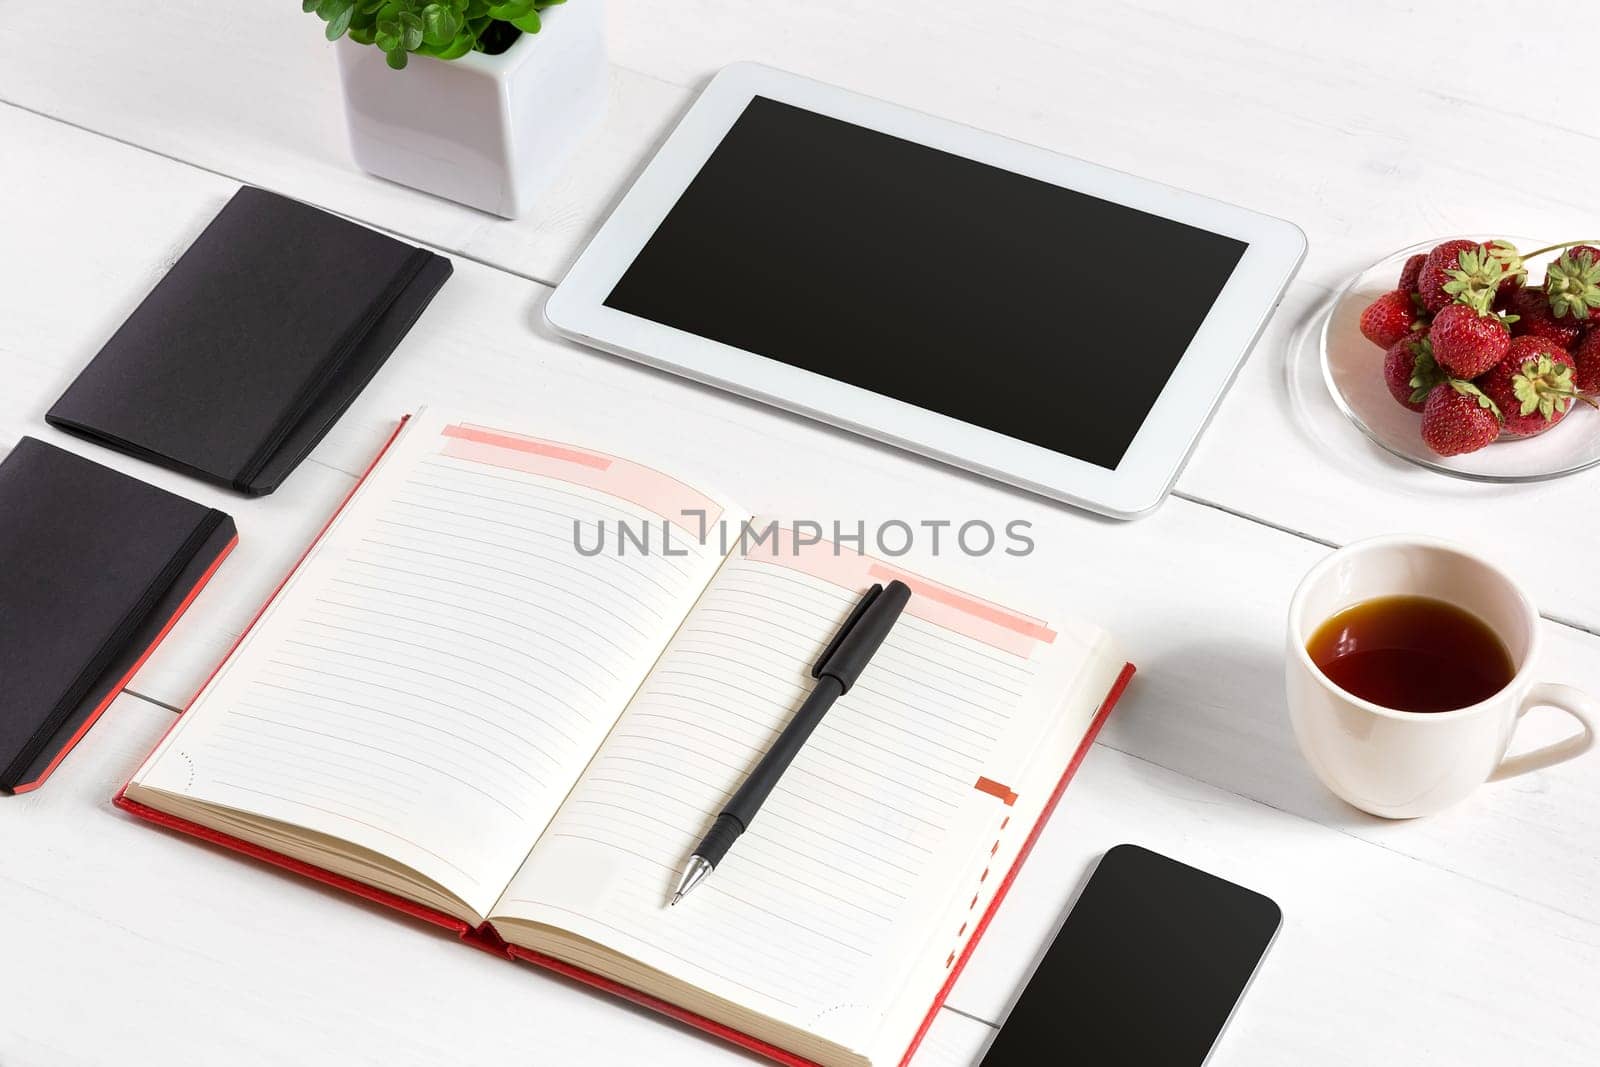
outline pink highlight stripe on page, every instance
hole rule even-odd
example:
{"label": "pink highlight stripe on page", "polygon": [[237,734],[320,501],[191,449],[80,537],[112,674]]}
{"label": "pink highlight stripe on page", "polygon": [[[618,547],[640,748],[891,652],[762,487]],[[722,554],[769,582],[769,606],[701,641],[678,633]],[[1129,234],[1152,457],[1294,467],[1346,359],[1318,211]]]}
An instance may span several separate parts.
{"label": "pink highlight stripe on page", "polygon": [[1057,634],[1042,622],[854,552],[837,551],[832,542],[797,544],[792,529],[780,528],[775,538],[748,547],[744,558],[770,562],[860,593],[874,583],[900,579],[914,591],[906,610],[909,614],[1021,658],[1028,658],[1037,644],[1053,644]]}
{"label": "pink highlight stripe on page", "polygon": [[447,440],[442,453],[450,458],[546,477],[593,489],[644,508],[698,538],[701,533],[701,512],[707,525],[715,524],[722,515],[722,506],[704,494],[663,473],[632,461],[560,443],[489,428],[452,424],[440,431]]}
{"label": "pink highlight stripe on page", "polygon": [[443,436],[519,451],[574,463],[600,470],[608,469],[613,461],[609,458],[540,440],[506,433],[453,424],[443,428]]}
{"label": "pink highlight stripe on page", "polygon": [[910,587],[914,595],[929,598],[998,626],[1006,628],[1037,641],[1048,644],[1054,642],[1056,634],[1043,623],[982,600],[974,598],[906,572],[893,569],[881,563],[873,563],[868,570],[869,576],[885,581],[900,580]]}

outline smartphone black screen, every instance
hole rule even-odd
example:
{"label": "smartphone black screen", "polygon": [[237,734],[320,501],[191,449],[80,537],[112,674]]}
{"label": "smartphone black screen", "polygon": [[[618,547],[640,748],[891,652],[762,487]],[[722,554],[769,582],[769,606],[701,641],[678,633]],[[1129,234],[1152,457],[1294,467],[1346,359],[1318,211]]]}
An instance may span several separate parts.
{"label": "smartphone black screen", "polygon": [[982,1062],[982,1067],[1064,1063],[1092,1064],[1098,1067],[1197,1067],[1205,1061],[1278,928],[1282,916],[1277,904],[1263,895],[1134,845],[1119,845],[1106,853]]}

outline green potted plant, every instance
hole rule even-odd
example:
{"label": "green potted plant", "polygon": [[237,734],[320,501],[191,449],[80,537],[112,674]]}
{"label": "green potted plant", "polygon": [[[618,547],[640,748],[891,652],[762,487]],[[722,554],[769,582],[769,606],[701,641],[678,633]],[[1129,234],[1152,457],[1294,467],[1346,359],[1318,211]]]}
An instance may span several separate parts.
{"label": "green potted plant", "polygon": [[607,79],[601,0],[303,0],[303,9],[324,21],[326,38],[336,43],[351,147],[357,164],[372,174],[507,217],[523,214],[604,112]]}

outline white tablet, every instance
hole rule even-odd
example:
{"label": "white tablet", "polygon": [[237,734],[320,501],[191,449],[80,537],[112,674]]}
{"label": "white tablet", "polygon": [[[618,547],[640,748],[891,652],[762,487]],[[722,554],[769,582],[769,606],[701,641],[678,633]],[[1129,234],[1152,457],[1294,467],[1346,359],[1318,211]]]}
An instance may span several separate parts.
{"label": "white tablet", "polygon": [[1163,498],[1305,253],[1305,237],[1293,224],[758,65],[739,64],[718,73],[577,261],[546,306],[554,328],[582,342],[797,412],[1047,496],[1122,518],[1146,512]]}

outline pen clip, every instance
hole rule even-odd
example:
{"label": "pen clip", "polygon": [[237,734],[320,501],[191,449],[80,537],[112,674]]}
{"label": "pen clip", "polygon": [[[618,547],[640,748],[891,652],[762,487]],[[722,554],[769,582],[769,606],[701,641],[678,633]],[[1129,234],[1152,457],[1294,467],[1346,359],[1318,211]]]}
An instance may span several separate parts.
{"label": "pen clip", "polygon": [[824,668],[871,605],[883,593],[883,586],[875,583],[863,596],[820,655],[812,668],[811,674],[812,678],[820,678]]}

